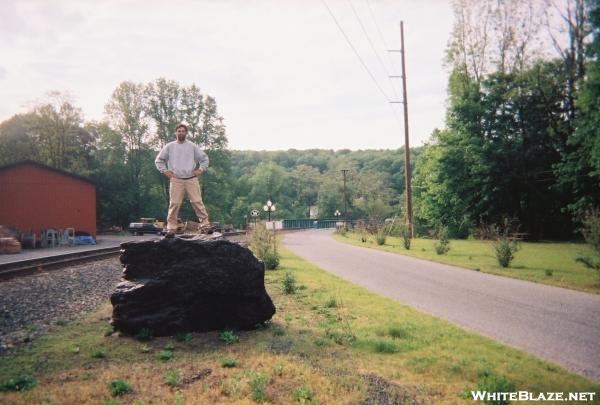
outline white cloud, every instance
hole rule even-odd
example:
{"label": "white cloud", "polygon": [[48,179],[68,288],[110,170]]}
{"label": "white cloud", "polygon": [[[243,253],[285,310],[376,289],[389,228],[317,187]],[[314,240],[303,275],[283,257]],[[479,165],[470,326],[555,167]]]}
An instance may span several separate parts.
{"label": "white cloud", "polygon": [[[88,119],[100,119],[109,96],[118,83],[125,80],[146,82],[162,76],[187,84],[195,83],[216,99],[227,126],[231,147],[236,149],[337,148],[397,148],[403,144],[402,129],[391,112],[393,107],[401,115],[401,105],[390,107],[347,44],[321,1],[145,1],[54,1],[3,1],[0,6],[0,33],[5,40],[0,43],[5,80],[0,69],[0,120],[21,111],[28,102],[53,89],[70,91]],[[398,54],[387,55],[377,30],[381,30],[388,47],[399,48],[399,20],[404,19],[408,64],[410,126],[413,146],[425,141],[434,127],[443,125],[447,73],[440,66],[452,22],[449,1],[401,1],[351,0],[388,71],[392,71],[388,58],[399,58]],[[327,0],[328,4],[363,59],[389,97],[394,98],[386,72],[373,52],[347,1]],[[377,20],[377,26],[371,17],[369,3]],[[397,81],[394,86],[399,95],[402,89]]]}

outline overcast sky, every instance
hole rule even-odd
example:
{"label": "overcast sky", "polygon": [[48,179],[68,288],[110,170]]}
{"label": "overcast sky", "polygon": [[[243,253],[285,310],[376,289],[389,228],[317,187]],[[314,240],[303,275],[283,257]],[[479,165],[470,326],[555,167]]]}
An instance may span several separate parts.
{"label": "overcast sky", "polygon": [[[400,47],[399,21],[404,20],[406,48],[411,145],[418,145],[427,140],[433,128],[444,126],[447,72],[443,67],[444,52],[453,23],[450,0],[388,0],[166,1],[133,0],[95,1],[1,0],[0,8],[0,121],[26,110],[49,91],[56,90],[71,93],[75,104],[82,109],[87,120],[102,118],[105,105],[115,87],[122,81],[148,82],[159,77],[175,80],[184,85],[195,83],[206,93],[216,98],[220,112],[225,117],[230,148],[256,150],[324,148],[338,149],[397,148],[403,145],[402,104],[390,105],[387,100],[398,100],[402,89],[399,79],[388,79],[388,74],[400,75],[400,54],[386,52]],[[367,73],[328,11],[327,5],[375,79]]]}

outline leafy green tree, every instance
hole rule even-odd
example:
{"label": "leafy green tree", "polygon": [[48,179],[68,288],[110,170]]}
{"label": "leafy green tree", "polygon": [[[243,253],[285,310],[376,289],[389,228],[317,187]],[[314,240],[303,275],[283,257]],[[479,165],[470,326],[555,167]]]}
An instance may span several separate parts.
{"label": "leafy green tree", "polygon": [[35,140],[28,130],[34,117],[32,113],[26,114],[19,114],[15,115],[9,119],[0,123],[0,164],[7,164],[23,160],[40,160],[39,151]]}
{"label": "leafy green tree", "polygon": [[506,216],[518,218],[525,232],[533,238],[567,236],[572,228],[569,218],[560,210],[566,203],[563,195],[553,187],[557,182],[552,168],[560,161],[568,134],[568,128],[565,124],[563,104],[566,77],[561,64],[556,62],[541,62],[528,69],[509,73],[496,72],[481,78],[479,83],[459,72],[452,74],[450,83],[451,99],[448,114],[448,129],[434,133],[433,143],[418,164],[415,182],[416,216],[430,226],[445,225],[452,236],[466,236],[468,228],[482,222],[493,223]]}
{"label": "leafy green tree", "polygon": [[574,132],[568,139],[565,153],[561,162],[556,165],[559,182],[559,188],[564,195],[570,196],[568,207],[569,211],[578,219],[584,218],[589,207],[600,207],[600,144],[600,3],[596,1],[589,1],[590,9],[589,17],[593,34],[593,41],[586,47],[589,59],[586,78],[581,87],[577,101],[579,115],[575,123],[576,128]]}
{"label": "leafy green tree", "polygon": [[127,151],[126,164],[128,171],[129,181],[128,188],[133,197],[131,209],[134,218],[139,218],[142,214],[142,202],[148,198],[142,194],[142,188],[141,179],[144,162],[144,152],[148,150],[149,132],[149,125],[146,113],[146,100],[144,94],[144,85],[128,82],[121,82],[113,92],[105,107],[106,116],[110,126],[122,136]]}
{"label": "leafy green tree", "polygon": [[[152,145],[159,149],[168,143],[174,140],[175,128],[182,121],[181,116],[180,107],[181,87],[176,81],[159,78],[143,86],[143,94],[144,98],[143,109],[144,113],[151,119],[154,129],[154,133],[152,137]],[[187,104],[186,110],[191,107]]]}
{"label": "leafy green tree", "polygon": [[295,217],[300,218],[308,217],[310,206],[315,204],[318,200],[318,196],[321,174],[317,168],[308,165],[300,164],[293,169],[290,178],[290,186],[295,187],[293,200],[291,209],[292,209]]}
{"label": "leafy green tree", "polygon": [[111,128],[107,122],[94,122],[86,124],[86,129],[97,138],[97,150],[94,156],[95,165],[93,178],[96,185],[97,201],[97,217],[100,228],[110,227],[115,225],[124,226],[133,219],[131,208],[133,204],[134,195],[130,192],[130,183],[129,172],[126,164],[127,156],[127,148],[122,136],[116,131]]}

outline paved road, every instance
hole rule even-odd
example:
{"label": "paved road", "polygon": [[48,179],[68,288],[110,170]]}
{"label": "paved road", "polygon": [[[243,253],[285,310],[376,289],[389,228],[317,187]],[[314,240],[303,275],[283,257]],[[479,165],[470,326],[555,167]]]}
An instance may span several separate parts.
{"label": "paved road", "polygon": [[431,314],[529,352],[543,358],[563,365],[572,371],[600,381],[600,296],[467,270],[401,255],[348,245],[332,239],[330,230],[313,230],[285,235],[284,243],[291,251],[328,271],[371,290]]}

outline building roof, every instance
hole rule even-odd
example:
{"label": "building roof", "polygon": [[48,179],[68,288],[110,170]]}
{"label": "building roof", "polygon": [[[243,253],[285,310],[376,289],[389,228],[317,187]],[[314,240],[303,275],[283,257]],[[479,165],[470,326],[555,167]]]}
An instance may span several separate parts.
{"label": "building roof", "polygon": [[23,160],[17,162],[11,163],[0,167],[0,172],[9,169],[20,166],[29,165],[36,166],[43,169],[48,170],[86,182],[95,185],[94,181],[86,177],[78,175],[59,169],[49,166],[43,164],[32,160]]}

